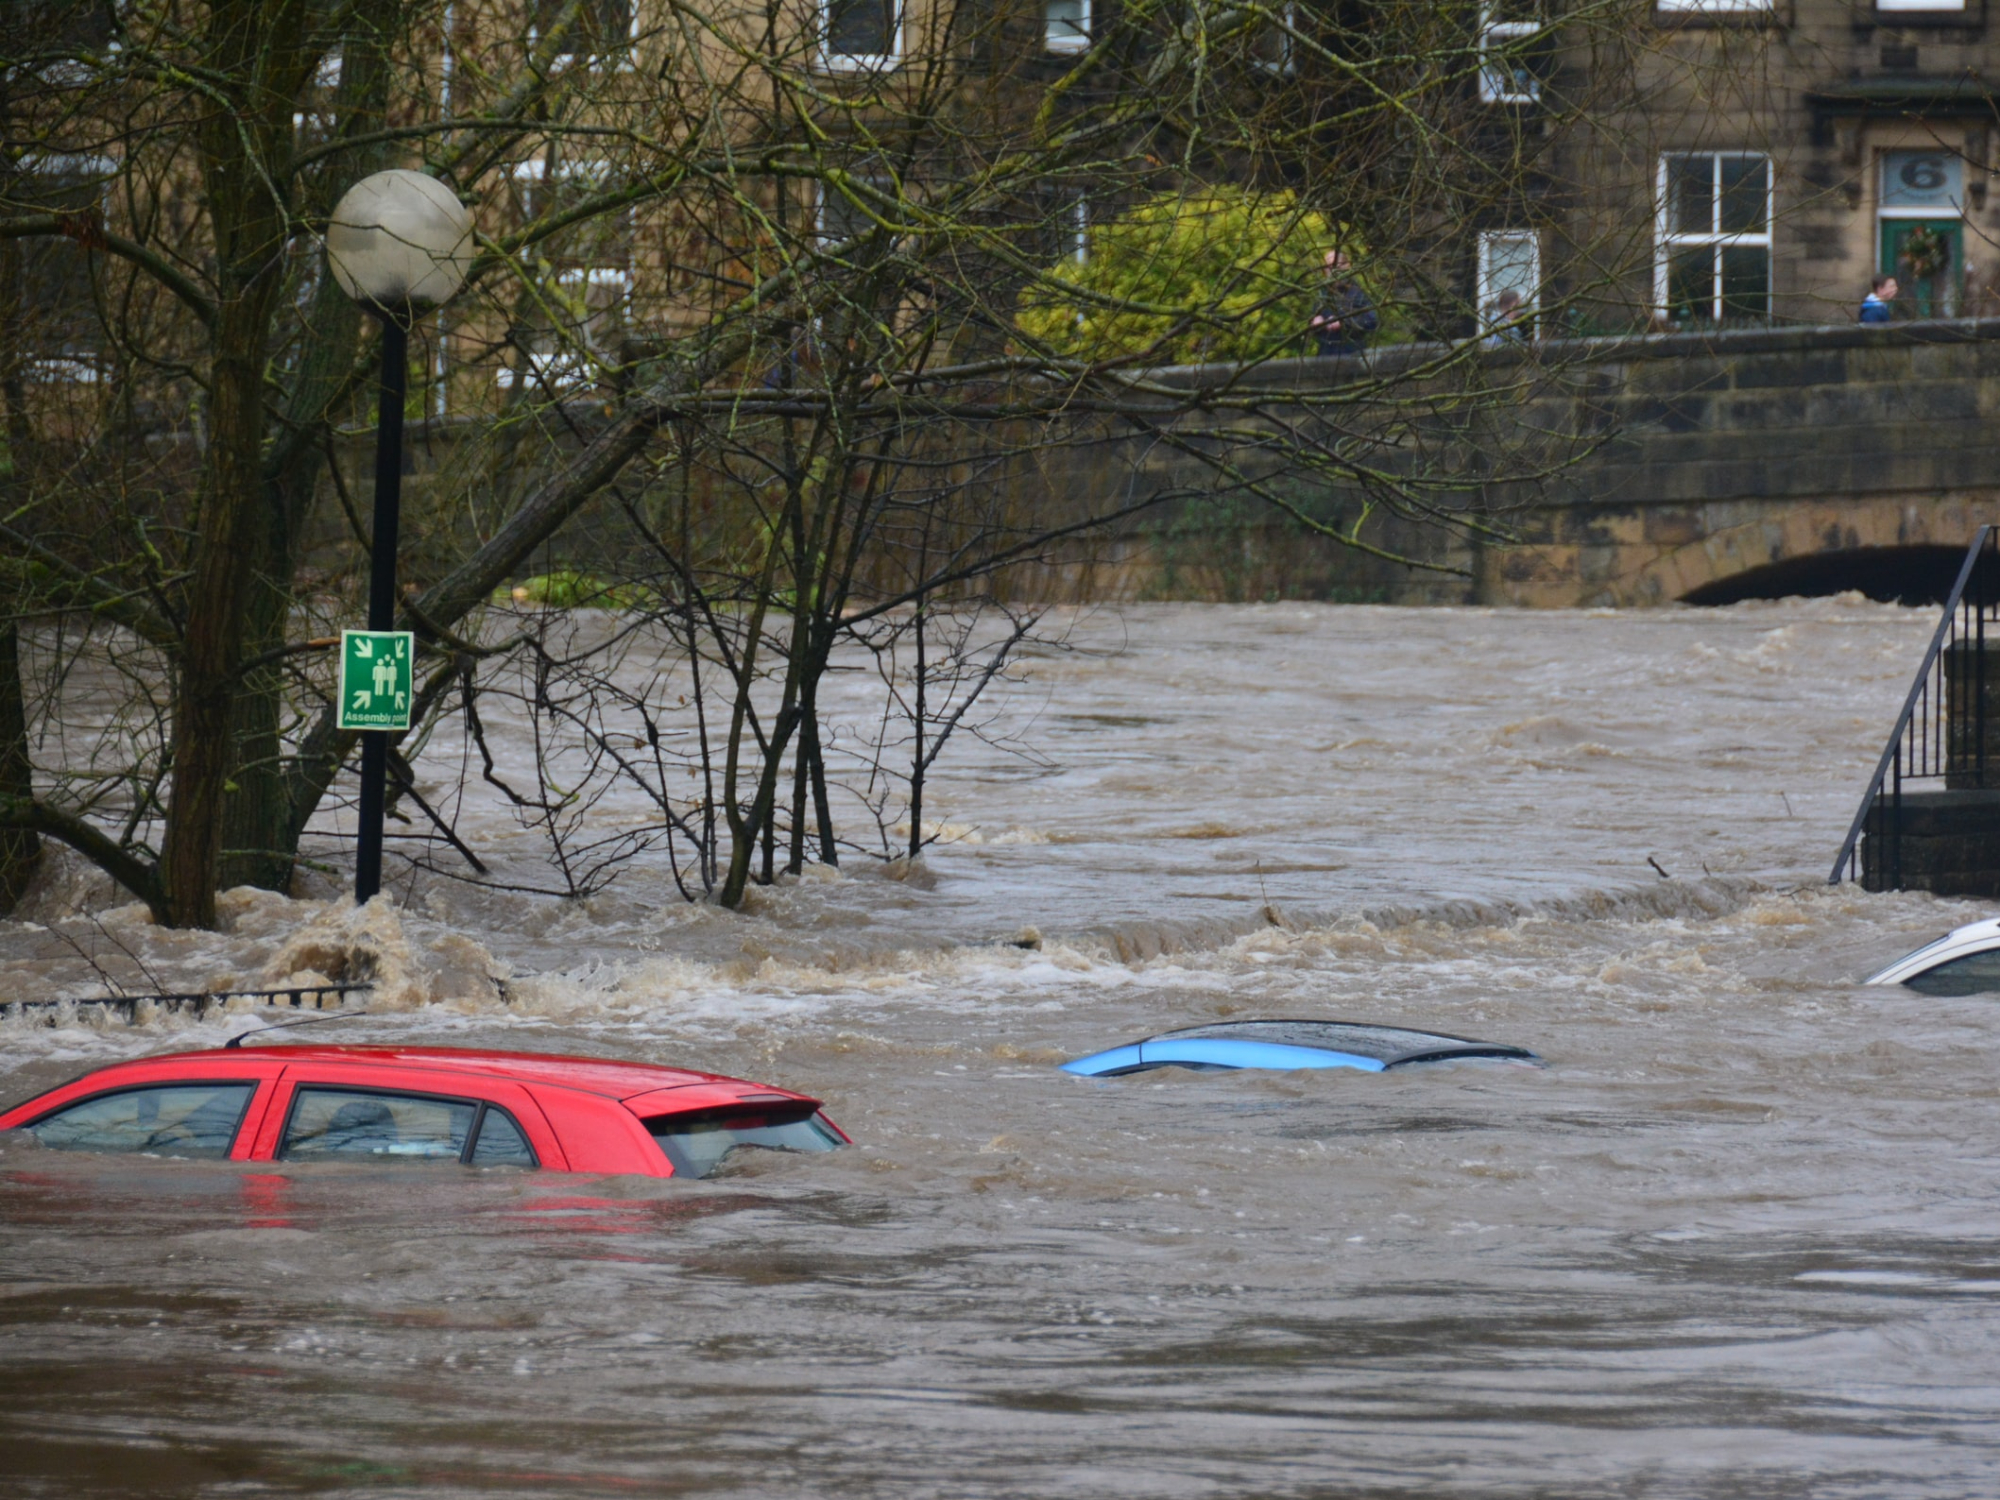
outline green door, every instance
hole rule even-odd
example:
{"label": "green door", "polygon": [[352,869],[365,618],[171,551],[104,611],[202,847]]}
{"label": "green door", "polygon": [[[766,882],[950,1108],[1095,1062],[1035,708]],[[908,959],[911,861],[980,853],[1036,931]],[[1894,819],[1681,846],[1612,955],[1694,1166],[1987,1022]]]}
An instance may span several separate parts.
{"label": "green door", "polygon": [[1955,317],[1961,302],[1964,282],[1963,225],[1959,218],[1936,219],[1885,219],[1881,221],[1880,268],[1898,279],[1900,289],[1896,304],[1898,315],[1920,318]]}

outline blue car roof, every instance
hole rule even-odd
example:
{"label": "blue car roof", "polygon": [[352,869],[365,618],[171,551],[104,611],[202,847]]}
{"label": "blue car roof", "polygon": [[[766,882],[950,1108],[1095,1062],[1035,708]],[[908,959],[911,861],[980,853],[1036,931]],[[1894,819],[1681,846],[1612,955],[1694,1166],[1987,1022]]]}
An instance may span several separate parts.
{"label": "blue car roof", "polygon": [[1179,1029],[1062,1064],[1063,1070],[1086,1076],[1117,1076],[1163,1066],[1226,1069],[1254,1068],[1283,1069],[1345,1067],[1374,1072],[1411,1064],[1463,1058],[1495,1058],[1539,1063],[1535,1053],[1514,1046],[1389,1026],[1337,1021],[1277,1019],[1234,1021]]}

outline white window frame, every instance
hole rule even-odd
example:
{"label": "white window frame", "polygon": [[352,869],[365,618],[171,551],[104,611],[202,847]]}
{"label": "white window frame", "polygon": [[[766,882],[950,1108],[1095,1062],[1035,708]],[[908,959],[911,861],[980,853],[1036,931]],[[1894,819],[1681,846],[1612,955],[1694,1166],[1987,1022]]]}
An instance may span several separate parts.
{"label": "white window frame", "polygon": [[440,86],[439,110],[441,119],[448,121],[453,117],[453,89],[457,70],[455,45],[456,25],[456,0],[447,0],[443,10],[441,33]]}
{"label": "white window frame", "polygon": [[[551,68],[573,68],[580,64],[599,70],[630,71],[636,68],[641,17],[639,0],[630,0],[626,44],[623,48],[610,49],[600,54],[569,52],[555,54],[550,61]],[[527,33],[527,46],[530,51],[537,45],[539,37],[538,28],[531,26]],[[447,70],[451,65],[449,39],[447,33]]]}
{"label": "white window frame", "polygon": [[827,43],[832,27],[832,12],[834,0],[817,0],[817,20],[820,30],[815,56],[822,71],[834,73],[885,72],[900,66],[905,50],[906,0],[890,0],[895,5],[892,44],[893,50],[885,54],[846,54],[830,52]]}
{"label": "white window frame", "polygon": [[80,177],[96,177],[107,181],[118,174],[120,167],[118,159],[106,155],[83,152],[56,152],[24,154],[16,163],[16,169],[25,175],[70,175]]}
{"label": "white window frame", "polygon": [[1967,0],[1875,0],[1875,10],[1884,13],[1965,13],[1968,9]]}
{"label": "white window frame", "polygon": [[[1775,214],[1775,168],[1769,153],[1747,150],[1663,152],[1658,159],[1656,177],[1656,223],[1654,296],[1654,310],[1662,319],[1668,315],[1671,266],[1674,250],[1703,246],[1714,248],[1761,247],[1767,254],[1767,271],[1772,267],[1773,225]],[[1722,210],[1721,163],[1727,159],[1758,159],[1765,163],[1766,188],[1762,232],[1722,232],[1719,225]],[[1671,230],[1670,174],[1673,162],[1706,157],[1711,163],[1711,230],[1705,234]],[[1720,269],[1711,278],[1710,316],[1719,323],[1722,317]],[[1775,292],[1767,283],[1767,299]]]}
{"label": "white window frame", "polygon": [[1694,14],[1732,14],[1771,13],[1775,7],[1775,0],[1654,0],[1656,10],[1663,13]]}
{"label": "white window frame", "polygon": [[21,367],[26,378],[34,383],[52,385],[97,385],[106,378],[102,367],[80,358],[63,355],[29,360]]}
{"label": "white window frame", "polygon": [[[563,157],[559,160],[555,180],[560,181],[581,180],[602,182],[613,174],[611,164],[607,159]],[[539,184],[548,178],[548,162],[545,154],[537,154],[517,162],[512,169],[512,175],[518,181]]]}
{"label": "white window frame", "polygon": [[[835,199],[845,204],[847,200],[823,181],[816,181],[813,224],[815,248],[823,249],[844,242],[827,229],[827,209]],[[876,190],[888,190],[892,185],[889,178],[861,174],[859,180]]]}
{"label": "white window frame", "polygon": [[[511,389],[517,380],[555,390],[591,383],[601,377],[597,362],[587,350],[561,349],[545,352],[523,351],[527,368],[522,372],[504,364],[495,373],[496,382],[504,389]],[[629,304],[635,282],[630,268],[611,266],[581,266],[555,271],[554,282],[561,287],[592,286],[618,286],[621,302]],[[555,181],[581,180],[602,182],[612,174],[612,164],[603,158],[563,158],[558,162]],[[549,179],[547,156],[538,154],[516,163],[511,170],[516,181],[539,185]]]}
{"label": "white window frame", "polygon": [[1520,21],[1504,21],[1496,19],[1497,6],[1486,4],[1480,9],[1480,53],[1479,96],[1482,103],[1530,104],[1539,102],[1541,95],[1540,79],[1534,80],[1525,92],[1513,89],[1513,70],[1497,66],[1488,60],[1493,53],[1507,44],[1537,35],[1545,28],[1542,20]]}
{"label": "white window frame", "polygon": [[1477,315],[1482,336],[1495,331],[1488,323],[1488,311],[1502,289],[1492,284],[1494,249],[1500,242],[1527,243],[1532,249],[1532,285],[1516,320],[1519,326],[1531,329],[1539,316],[1539,302],[1543,275],[1540,234],[1532,229],[1483,230],[1479,235],[1477,250]]}
{"label": "white window frame", "polygon": [[[24,154],[16,164],[18,172],[30,176],[68,176],[97,179],[100,214],[109,198],[111,181],[121,169],[116,158],[94,153],[53,152]],[[66,353],[35,358],[25,361],[22,367],[25,378],[43,384],[95,385],[106,377],[102,365]]]}
{"label": "white window frame", "polygon": [[512,365],[502,365],[496,372],[496,383],[504,390],[511,390],[518,384],[526,388],[558,392],[594,383],[599,377],[595,364],[587,354],[573,350],[541,352],[524,349],[521,353],[523,368],[517,369]]}
{"label": "white window frame", "polygon": [[1278,51],[1275,57],[1254,59],[1255,65],[1263,70],[1283,76],[1289,76],[1294,70],[1293,41],[1292,31],[1297,27],[1297,0],[1284,0],[1276,8],[1282,17],[1282,28],[1277,31]]}
{"label": "white window frame", "polygon": [[1044,0],[1044,45],[1047,52],[1067,54],[1079,53],[1088,49],[1092,42],[1093,0],[1078,0],[1081,10],[1079,32],[1058,35],[1054,28],[1055,23],[1048,10],[1048,0]]}
{"label": "white window frame", "polygon": [[441,419],[449,415],[449,355],[451,335],[448,310],[440,310],[437,321],[431,364],[432,416]]}
{"label": "white window frame", "polygon": [[1070,206],[1071,228],[1071,245],[1070,258],[1079,266],[1089,260],[1089,204],[1087,195],[1080,192]]}

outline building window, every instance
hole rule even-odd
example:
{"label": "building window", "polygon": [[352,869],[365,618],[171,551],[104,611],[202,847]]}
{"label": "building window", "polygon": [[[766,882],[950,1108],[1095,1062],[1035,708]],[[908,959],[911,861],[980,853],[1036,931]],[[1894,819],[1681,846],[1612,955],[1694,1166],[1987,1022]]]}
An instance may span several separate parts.
{"label": "building window", "polygon": [[[818,186],[818,196],[815,213],[815,225],[818,242],[823,247],[831,247],[858,239],[877,227],[874,219],[861,207],[837,188],[821,182]],[[868,188],[888,192],[891,186],[886,180],[873,177],[864,177],[858,180]]]}
{"label": "building window", "polygon": [[1091,0],[1045,0],[1045,46],[1051,52],[1078,52],[1086,49],[1090,43]]}
{"label": "building window", "polygon": [[1481,332],[1493,337],[1525,337],[1532,329],[1542,283],[1538,234],[1531,230],[1482,231],[1478,244],[1478,304]]}
{"label": "building window", "polygon": [[822,45],[821,59],[824,66],[834,71],[882,70],[896,65],[901,55],[901,16],[898,0],[821,0]]}
{"label": "building window", "polygon": [[1480,64],[1479,85],[1481,102],[1515,104],[1536,102],[1540,98],[1541,84],[1529,46],[1543,29],[1533,0],[1489,0],[1480,11]]}
{"label": "building window", "polygon": [[[106,0],[9,0],[0,6],[0,48],[12,53],[29,52],[52,54],[71,49],[87,54],[119,51],[115,6]],[[83,87],[91,82],[97,71],[94,64],[75,57],[50,63],[35,71],[35,76],[44,84],[61,89]]]}
{"label": "building window", "polygon": [[1772,180],[1768,157],[1744,153],[1703,153],[1662,156],[1660,163],[1655,299],[1659,312],[1676,323],[1724,322],[1768,318],[1770,312]]}
{"label": "building window", "polygon": [[[551,59],[554,66],[571,66],[585,62],[598,62],[629,66],[637,35],[638,16],[635,0],[581,0],[561,45],[566,49]],[[535,23],[528,33],[531,48],[562,13],[566,0],[537,0]]]}
{"label": "building window", "polygon": [[1773,0],[1655,0],[1655,9],[1662,13],[1693,14],[1715,14],[1770,13],[1773,8]]}
{"label": "building window", "polygon": [[9,195],[15,207],[66,216],[79,227],[75,235],[24,238],[19,243],[21,346],[28,374],[39,380],[94,382],[102,373],[106,343],[92,279],[92,257],[78,243],[103,221],[107,183],[118,171],[118,163],[107,157],[55,153],[21,157]]}
{"label": "building window", "polygon": [[1275,7],[1280,22],[1269,26],[1253,41],[1253,59],[1257,66],[1275,73],[1288,74],[1294,69],[1293,33],[1298,21],[1296,4],[1291,0],[1286,1]]}
{"label": "building window", "polygon": [[1068,262],[1080,264],[1089,258],[1089,207],[1086,195],[1074,187],[1052,186],[1043,189],[1035,203],[1039,217],[1033,241],[1033,254],[1041,262],[1052,265]]}
{"label": "building window", "polygon": [[[533,387],[571,387],[594,383],[606,368],[615,368],[622,360],[631,302],[634,225],[629,209],[591,217],[533,244],[524,253],[537,268],[539,293],[528,321],[512,330],[511,341],[521,354],[519,376]],[[558,160],[553,166],[539,157],[516,166],[524,222],[531,223],[575,207],[605,187],[611,175],[607,162],[586,160]],[[503,385],[512,384],[518,372],[505,368],[499,376]]]}

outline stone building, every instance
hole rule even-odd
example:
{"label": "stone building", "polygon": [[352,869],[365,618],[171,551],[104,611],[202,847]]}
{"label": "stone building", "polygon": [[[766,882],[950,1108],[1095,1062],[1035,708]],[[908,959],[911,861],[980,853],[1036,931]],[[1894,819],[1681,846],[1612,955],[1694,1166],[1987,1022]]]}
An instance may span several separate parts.
{"label": "stone building", "polygon": [[[1658,0],[1648,9],[1602,14],[1587,3],[1570,7],[1559,26],[1509,0],[1483,7],[1481,98],[1533,131],[1537,118],[1574,117],[1578,127],[1559,133],[1546,161],[1545,197],[1512,222],[1480,231],[1475,274],[1482,307],[1510,288],[1576,304],[1568,325],[1579,333],[1626,331],[1643,322],[1691,330],[1721,324],[1851,322],[1876,272],[1897,276],[1899,317],[1948,317],[2000,312],[2000,201],[1988,202],[1995,163],[1993,76],[2000,76],[2000,40],[1988,27],[1986,0]],[[1622,240],[1627,252],[1613,264],[1603,247]]]}

